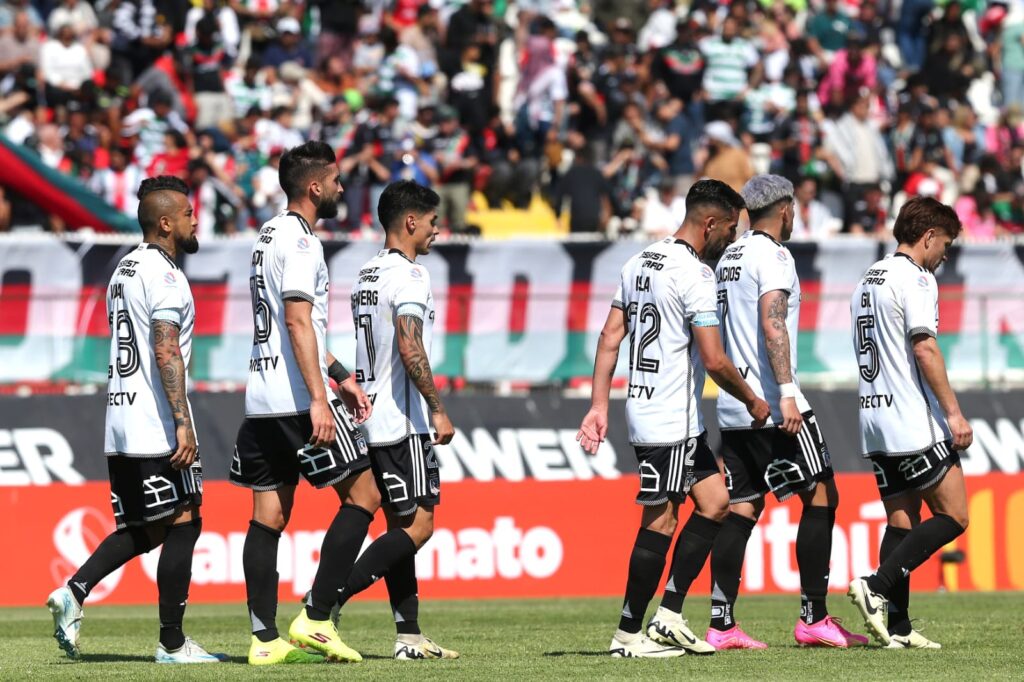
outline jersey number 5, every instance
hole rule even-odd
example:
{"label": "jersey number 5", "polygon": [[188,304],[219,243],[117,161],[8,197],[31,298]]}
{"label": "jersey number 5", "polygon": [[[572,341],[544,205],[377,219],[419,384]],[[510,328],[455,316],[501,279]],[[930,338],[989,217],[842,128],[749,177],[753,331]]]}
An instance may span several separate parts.
{"label": "jersey number 5", "polygon": [[857,343],[858,359],[865,358],[859,365],[859,371],[861,378],[870,383],[876,379],[880,370],[878,348],[874,339],[867,333],[875,328],[875,317],[871,315],[861,315],[856,318]]}
{"label": "jersey number 5", "polygon": [[267,342],[270,337],[272,322],[269,305],[265,297],[266,287],[263,275],[255,275],[250,278],[250,286],[254,319],[254,345]]}

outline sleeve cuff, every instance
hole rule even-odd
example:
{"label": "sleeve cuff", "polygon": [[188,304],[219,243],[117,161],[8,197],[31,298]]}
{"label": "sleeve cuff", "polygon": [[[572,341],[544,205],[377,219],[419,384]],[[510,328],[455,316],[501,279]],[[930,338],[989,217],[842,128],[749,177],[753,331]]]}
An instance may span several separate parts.
{"label": "sleeve cuff", "polygon": [[411,316],[420,319],[424,319],[425,315],[425,306],[419,303],[408,302],[399,304],[396,307],[396,316]]}
{"label": "sleeve cuff", "polygon": [[182,323],[182,316],[180,311],[176,309],[160,309],[154,311],[151,316],[151,320],[156,321],[162,321],[174,324],[180,328]]}
{"label": "sleeve cuff", "polygon": [[935,338],[937,335],[935,331],[930,328],[926,327],[916,327],[909,330],[908,334],[908,338],[912,338],[918,335],[926,335]]}
{"label": "sleeve cuff", "polygon": [[293,299],[297,298],[311,303],[315,303],[315,299],[313,295],[299,290],[289,290],[282,293],[282,300]]}
{"label": "sleeve cuff", "polygon": [[611,307],[621,309],[625,309],[625,304],[621,301],[615,300],[611,302]]}

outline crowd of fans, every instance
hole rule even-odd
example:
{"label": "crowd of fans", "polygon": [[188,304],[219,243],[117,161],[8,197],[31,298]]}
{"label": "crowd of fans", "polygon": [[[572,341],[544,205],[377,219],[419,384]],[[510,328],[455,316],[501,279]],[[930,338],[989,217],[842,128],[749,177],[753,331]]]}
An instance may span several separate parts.
{"label": "crowd of fans", "polygon": [[[1024,0],[690,0],[4,0],[0,7],[0,129],[9,142],[34,149],[45,164],[75,177],[120,210],[134,214],[137,183],[148,174],[171,173],[191,186],[203,237],[251,229],[284,206],[275,171],[282,151],[309,138],[325,140],[338,151],[346,210],[325,228],[342,234],[373,228],[376,199],[388,181],[408,177],[435,188],[442,197],[441,224],[450,232],[471,232],[466,207],[522,209],[541,197],[560,215],[568,210],[572,232],[665,234],[679,224],[684,208],[681,197],[696,178],[713,176],[738,188],[755,173],[772,171],[789,177],[797,188],[796,237],[819,239],[840,232],[887,235],[892,217],[906,197],[928,193],[956,207],[971,238],[984,239],[1024,230]],[[8,189],[0,199],[0,228],[34,224],[60,231],[60,220]]]}

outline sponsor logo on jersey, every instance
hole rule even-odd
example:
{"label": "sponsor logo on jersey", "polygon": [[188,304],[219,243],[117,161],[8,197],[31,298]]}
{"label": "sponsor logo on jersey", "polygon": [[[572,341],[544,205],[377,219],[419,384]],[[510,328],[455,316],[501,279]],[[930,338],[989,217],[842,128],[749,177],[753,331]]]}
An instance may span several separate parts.
{"label": "sponsor logo on jersey", "polygon": [[928,278],[924,275],[920,275],[917,280],[918,284],[922,288],[928,288],[929,284]]}
{"label": "sponsor logo on jersey", "polygon": [[308,249],[310,244],[309,240],[305,237],[299,237],[297,241],[297,246],[300,250],[304,250]]}
{"label": "sponsor logo on jersey", "polygon": [[165,273],[163,278],[166,284],[171,285],[175,284],[176,278],[172,270]]}
{"label": "sponsor logo on jersey", "polygon": [[702,278],[706,280],[710,280],[714,278],[714,274],[711,269],[707,266],[703,266],[701,270],[701,274]]}
{"label": "sponsor logo on jersey", "polygon": [[785,263],[788,258],[788,252],[784,248],[780,248],[776,254],[777,258],[780,262]]}
{"label": "sponsor logo on jersey", "polygon": [[423,275],[419,268],[412,268],[410,271],[410,276],[415,279],[421,279]]}

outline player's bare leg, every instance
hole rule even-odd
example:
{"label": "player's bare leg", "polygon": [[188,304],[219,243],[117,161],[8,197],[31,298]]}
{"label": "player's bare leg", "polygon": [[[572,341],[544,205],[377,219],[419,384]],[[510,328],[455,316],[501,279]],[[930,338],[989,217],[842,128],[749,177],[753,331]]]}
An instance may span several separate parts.
{"label": "player's bare leg", "polygon": [[681,647],[691,654],[706,655],[714,653],[715,648],[695,635],[682,615],[684,599],[691,585],[706,563],[716,537],[728,513],[729,505],[728,493],[720,476],[714,475],[695,483],[688,493],[694,504],[694,510],[677,538],[668,580],[661,605],[646,629],[650,639],[663,644]]}
{"label": "player's bare leg", "polygon": [[712,605],[711,622],[706,639],[717,649],[765,649],[767,645],[751,637],[740,628],[734,618],[734,606],[737,598],[746,546],[751,533],[765,506],[764,499],[759,497],[749,501],[734,503],[729,506],[730,513],[723,522],[722,528],[715,540],[711,555],[712,585]]}

